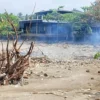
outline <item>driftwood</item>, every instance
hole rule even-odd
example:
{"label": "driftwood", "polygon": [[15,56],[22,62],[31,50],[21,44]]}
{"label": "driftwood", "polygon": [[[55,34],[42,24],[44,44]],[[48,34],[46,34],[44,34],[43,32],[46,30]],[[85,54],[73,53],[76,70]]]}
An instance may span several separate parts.
{"label": "driftwood", "polygon": [[15,82],[13,81],[19,82],[21,79],[25,70],[29,67],[29,58],[32,52],[34,45],[33,41],[32,43],[31,41],[30,47],[28,51],[25,55],[21,55],[20,50],[22,46],[25,41],[23,41],[21,45],[18,47],[18,35],[17,31],[9,17],[7,11],[6,13],[6,17],[8,22],[12,27],[15,32],[16,35],[14,36],[16,36],[14,40],[13,41],[12,48],[9,49],[9,40],[10,42],[9,35],[10,37],[9,33],[8,33],[6,49],[4,51],[3,42],[1,41],[2,46],[2,50],[0,54],[0,85],[12,84]]}

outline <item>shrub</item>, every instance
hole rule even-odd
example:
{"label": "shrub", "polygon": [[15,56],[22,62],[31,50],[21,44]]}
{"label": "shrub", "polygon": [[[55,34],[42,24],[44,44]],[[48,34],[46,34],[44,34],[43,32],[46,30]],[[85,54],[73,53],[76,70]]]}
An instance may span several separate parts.
{"label": "shrub", "polygon": [[98,52],[94,55],[94,59],[96,59],[100,58],[100,52]]}

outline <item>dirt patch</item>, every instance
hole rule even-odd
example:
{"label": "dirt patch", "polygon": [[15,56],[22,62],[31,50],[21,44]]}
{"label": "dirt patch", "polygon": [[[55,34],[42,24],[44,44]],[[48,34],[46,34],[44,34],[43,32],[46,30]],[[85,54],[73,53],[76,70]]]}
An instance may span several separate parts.
{"label": "dirt patch", "polygon": [[[34,51],[36,51],[34,55],[43,56],[41,52],[41,51],[49,58],[50,62],[46,62],[45,64],[46,59],[42,59],[39,63],[38,60],[40,59],[37,59],[36,67],[33,67],[34,63],[32,61],[31,64],[31,68],[26,71],[29,73],[30,73],[30,75],[28,79],[25,79],[25,82],[28,84],[23,86],[17,85],[12,85],[1,87],[0,92],[0,100],[27,100],[27,99],[31,100],[35,99],[36,100],[93,100],[100,99],[99,93],[100,89],[100,73],[97,72],[100,71],[100,60],[95,60],[93,59],[93,55],[98,51],[100,50],[100,47],[95,48],[91,45],[82,45],[62,44],[54,44],[50,45],[44,44],[36,44]],[[28,45],[26,44],[25,44],[24,48]]]}

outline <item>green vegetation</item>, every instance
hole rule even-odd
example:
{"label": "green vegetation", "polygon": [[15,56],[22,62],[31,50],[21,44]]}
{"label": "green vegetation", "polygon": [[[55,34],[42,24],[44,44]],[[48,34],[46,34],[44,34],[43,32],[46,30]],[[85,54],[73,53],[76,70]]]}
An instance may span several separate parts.
{"label": "green vegetation", "polygon": [[[75,40],[82,40],[86,37],[87,37],[91,36],[92,32],[91,25],[97,22],[100,22],[100,5],[99,7],[100,3],[100,0],[97,0],[90,5],[92,6],[86,7],[82,7],[82,10],[84,11],[81,12],[75,9],[73,9],[73,13],[61,14],[56,11],[61,10],[62,10],[64,6],[61,6],[56,9],[50,9],[54,12],[48,14],[45,16],[44,17],[45,20],[53,20],[65,22],[69,22],[72,23],[73,31],[74,37],[75,35]],[[4,14],[0,14],[0,34],[4,34],[4,35],[8,33],[6,32],[13,33],[14,33],[12,28],[11,27],[8,23],[6,18],[5,13]],[[9,13],[9,16],[11,20],[16,27],[18,27],[18,24],[19,20],[25,20],[37,18],[36,17],[35,13],[34,15],[27,15],[29,14],[23,15],[20,11],[17,15],[16,17],[15,15],[11,13],[10,15]]]}
{"label": "green vegetation", "polygon": [[74,9],[73,12],[74,13],[61,14],[56,11],[58,10],[53,10],[53,12],[48,14],[45,16],[45,20],[54,20],[68,22],[72,23],[74,38],[75,36],[75,40],[82,40],[86,37],[88,37],[92,34],[92,30],[90,24],[91,23],[90,16],[84,13],[85,12],[80,12]]}
{"label": "green vegetation", "polygon": [[92,20],[89,20],[89,16],[88,16],[84,14],[81,14],[73,20],[73,25],[72,23],[73,29],[73,34],[75,38],[76,42],[78,40],[83,40],[87,38],[90,38],[88,37],[92,35],[92,30],[90,22],[91,23],[90,21]]}
{"label": "green vegetation", "polygon": [[[5,35],[9,32],[9,34],[10,34],[14,33],[12,28],[10,24],[8,23],[5,13],[4,14],[0,14],[0,34]],[[9,17],[10,19],[13,23],[16,28],[18,28],[18,17],[12,14],[9,14]]]}
{"label": "green vegetation", "polygon": [[75,18],[76,18],[82,13],[76,12],[64,14],[61,14],[57,12],[57,9],[50,9],[54,12],[50,13],[49,13],[45,16],[44,17],[45,20],[53,20],[60,21],[73,22]]}
{"label": "green vegetation", "polygon": [[100,58],[100,52],[98,52],[94,55],[94,59],[96,59]]}
{"label": "green vegetation", "polygon": [[80,8],[84,11],[81,12],[75,9],[74,8],[73,13],[63,14],[61,14],[57,13],[57,10],[63,9],[63,6],[58,7],[58,9],[50,9],[54,11],[53,12],[49,14],[48,13],[45,17],[46,20],[52,20],[63,21],[70,22],[72,23],[74,38],[75,36],[75,40],[84,40],[85,38],[89,38],[92,34],[92,30],[91,25],[95,24],[96,23],[100,22],[100,0],[97,0],[91,4],[92,5],[88,7],[84,7]]}

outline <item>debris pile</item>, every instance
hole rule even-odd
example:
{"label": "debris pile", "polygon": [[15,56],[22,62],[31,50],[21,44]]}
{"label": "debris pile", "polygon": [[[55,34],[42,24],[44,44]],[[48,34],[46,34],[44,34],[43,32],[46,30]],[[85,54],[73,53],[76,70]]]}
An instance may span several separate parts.
{"label": "debris pile", "polygon": [[12,47],[11,49],[9,44],[10,40],[10,35],[8,32],[7,38],[7,42],[6,49],[4,49],[3,42],[1,41],[2,46],[2,50],[0,52],[0,85],[14,84],[15,82],[19,82],[21,79],[25,70],[29,67],[29,58],[32,52],[34,45],[34,44],[35,43],[31,42],[28,52],[24,55],[21,55],[21,51],[22,53],[21,48],[22,46],[25,41],[24,40],[18,48],[18,34],[15,27],[14,26],[11,20],[10,20],[8,15],[6,11],[6,17],[9,23],[12,27],[15,33],[15,34],[14,38],[12,35],[13,39]]}
{"label": "debris pile", "polygon": [[20,54],[20,48],[17,48],[17,42],[16,40],[13,44],[13,47],[10,51],[8,47],[9,47],[9,42],[7,42],[6,52],[3,48],[2,51],[2,53],[0,55],[0,82],[1,86],[3,84],[8,84],[12,83],[12,85],[14,81],[20,81],[21,78],[23,74],[27,67],[28,69],[29,65],[29,59],[30,55],[32,52],[34,46],[33,41],[31,44],[28,52],[23,56]]}
{"label": "debris pile", "polygon": [[51,60],[49,58],[44,56],[45,57],[32,57],[31,60],[32,63],[51,63]]}

